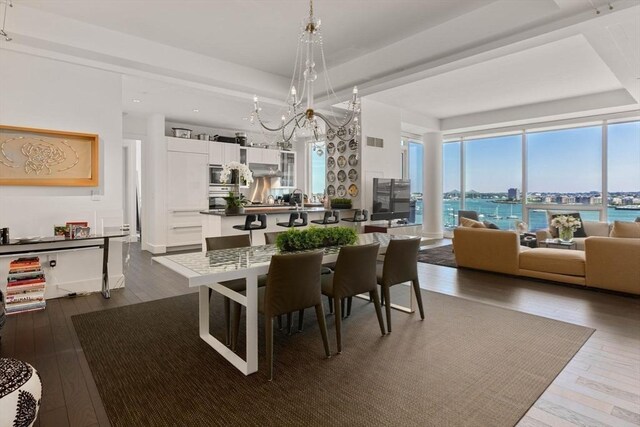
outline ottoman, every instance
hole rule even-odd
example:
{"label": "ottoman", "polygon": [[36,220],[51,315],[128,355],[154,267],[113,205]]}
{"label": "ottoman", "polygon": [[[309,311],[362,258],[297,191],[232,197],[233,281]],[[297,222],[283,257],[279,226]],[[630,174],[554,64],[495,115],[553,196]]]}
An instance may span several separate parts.
{"label": "ottoman", "polygon": [[41,381],[38,373],[30,364],[15,359],[7,358],[0,358],[0,426],[28,427],[33,425],[37,417],[42,391]]}

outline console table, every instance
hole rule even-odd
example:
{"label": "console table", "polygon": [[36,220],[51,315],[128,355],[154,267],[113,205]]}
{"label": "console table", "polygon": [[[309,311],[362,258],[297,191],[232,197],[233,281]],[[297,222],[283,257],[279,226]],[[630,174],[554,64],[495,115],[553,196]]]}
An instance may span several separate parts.
{"label": "console table", "polygon": [[[127,237],[130,233],[117,232],[119,233],[109,233],[98,235],[93,235],[72,239],[61,236],[42,237],[36,240],[13,240],[8,244],[0,245],[0,257],[34,254],[50,252],[56,252],[89,248],[98,248],[103,250],[102,265],[102,288],[101,292],[104,298],[110,298],[110,294],[108,274],[109,245],[110,239]],[[36,245],[46,245],[46,248],[30,247]],[[68,245],[73,242],[80,244],[74,245]]]}

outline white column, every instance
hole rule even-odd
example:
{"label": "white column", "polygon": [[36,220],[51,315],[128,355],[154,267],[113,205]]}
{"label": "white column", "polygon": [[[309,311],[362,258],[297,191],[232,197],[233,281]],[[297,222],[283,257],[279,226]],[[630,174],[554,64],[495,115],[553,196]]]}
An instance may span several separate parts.
{"label": "white column", "polygon": [[166,253],[167,235],[167,224],[166,220],[167,214],[166,201],[167,177],[167,144],[165,134],[165,117],[161,114],[152,114],[147,120],[147,131],[146,138],[142,141],[141,154],[142,160],[142,249],[154,253]]}
{"label": "white column", "polygon": [[422,232],[423,236],[433,238],[443,238],[442,208],[443,204],[442,197],[442,159],[443,141],[441,132],[430,132],[423,134],[422,139],[424,148],[423,169],[423,217]]}

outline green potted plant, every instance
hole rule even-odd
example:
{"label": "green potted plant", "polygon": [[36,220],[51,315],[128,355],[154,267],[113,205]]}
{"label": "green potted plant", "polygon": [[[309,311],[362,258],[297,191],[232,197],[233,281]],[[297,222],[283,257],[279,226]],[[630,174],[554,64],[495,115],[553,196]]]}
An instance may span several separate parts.
{"label": "green potted plant", "polygon": [[307,250],[330,246],[340,246],[349,245],[355,243],[357,239],[357,233],[353,228],[340,226],[321,228],[313,226],[303,230],[293,228],[279,235],[276,241],[276,246],[282,251],[288,251]]}
{"label": "green potted plant", "polygon": [[248,200],[241,194],[237,195],[230,191],[228,195],[224,199],[227,204],[225,211],[226,214],[240,214],[244,213],[244,205],[248,204]]}
{"label": "green potted plant", "polygon": [[348,198],[335,198],[331,199],[331,208],[336,209],[351,209],[352,207],[352,200]]}

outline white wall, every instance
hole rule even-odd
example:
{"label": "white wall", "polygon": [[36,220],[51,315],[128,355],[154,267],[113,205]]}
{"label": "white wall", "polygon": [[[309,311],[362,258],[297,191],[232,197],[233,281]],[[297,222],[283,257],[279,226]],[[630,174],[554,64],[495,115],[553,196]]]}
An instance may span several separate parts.
{"label": "white wall", "polygon": [[[53,234],[53,226],[74,220],[88,221],[93,231],[99,229],[102,217],[112,222],[122,218],[122,88],[120,75],[95,69],[0,49],[0,124],[38,128],[93,133],[100,135],[100,187],[30,187],[0,186],[0,226],[9,227],[12,237],[37,236],[49,236]],[[73,255],[73,262],[77,270],[86,270],[83,276],[97,278],[100,272],[100,254],[95,250],[83,255]],[[111,254],[110,273],[118,276],[122,274],[121,247],[115,244]],[[80,292],[87,283],[75,283],[72,290]],[[0,278],[7,274],[2,268],[7,261],[5,257],[0,264]],[[65,257],[58,258],[59,272],[63,271]],[[64,281],[63,273],[57,273],[58,279]]]}
{"label": "white wall", "polygon": [[[361,101],[362,167],[363,184],[362,207],[371,210],[372,204],[373,178],[377,177],[392,178],[402,178],[401,122],[401,110],[372,100],[365,97]],[[383,138],[384,142],[384,148],[370,147],[366,145],[367,137]]]}

